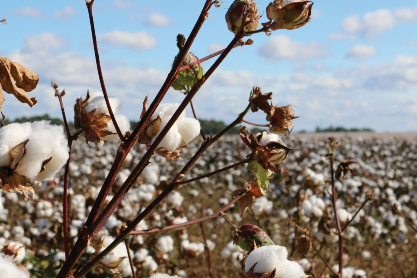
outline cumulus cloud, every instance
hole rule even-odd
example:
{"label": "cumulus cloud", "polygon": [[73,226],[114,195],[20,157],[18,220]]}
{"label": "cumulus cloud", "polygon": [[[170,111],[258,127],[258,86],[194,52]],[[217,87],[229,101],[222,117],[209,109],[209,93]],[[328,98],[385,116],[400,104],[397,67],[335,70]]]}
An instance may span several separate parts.
{"label": "cumulus cloud", "polygon": [[53,15],[54,17],[59,18],[68,18],[73,16],[77,14],[79,12],[72,6],[66,6],[63,10],[55,11]]}
{"label": "cumulus cloud", "polygon": [[376,50],[373,46],[363,45],[356,45],[352,47],[346,55],[346,58],[349,59],[365,59],[373,56],[376,54]]}
{"label": "cumulus cloud", "polygon": [[274,61],[285,59],[289,60],[298,61],[303,61],[316,58],[324,57],[328,55],[328,52],[322,44],[315,42],[307,43],[299,42],[295,42],[291,40],[291,38],[285,35],[279,35],[273,37],[265,42],[258,50],[258,54],[264,57],[269,60]]}
{"label": "cumulus cloud", "polygon": [[392,11],[387,9],[383,9],[367,13],[362,17],[356,14],[346,17],[342,23],[342,27],[345,33],[343,34],[334,34],[330,36],[330,39],[350,39],[352,36],[357,35],[370,39],[385,32],[393,29],[397,25],[401,23],[410,23],[417,20],[417,8],[404,8]]}
{"label": "cumulus cloud", "polygon": [[116,8],[125,9],[131,8],[135,6],[135,2],[134,2],[130,0],[114,0],[113,2],[116,7]]}
{"label": "cumulus cloud", "polygon": [[41,17],[43,15],[41,11],[35,8],[26,6],[20,9],[14,11],[15,14],[17,14],[32,17]]}
{"label": "cumulus cloud", "polygon": [[157,46],[157,42],[155,38],[151,33],[145,32],[140,32],[134,33],[124,32],[119,30],[115,30],[107,33],[97,35],[98,40],[110,45],[115,46],[124,46],[129,48],[135,51],[142,51],[148,49],[154,48]]}
{"label": "cumulus cloud", "polygon": [[22,53],[30,53],[31,55],[35,55],[39,56],[44,57],[50,56],[57,53],[59,51],[66,48],[68,45],[66,40],[59,36],[55,34],[51,33],[44,33],[36,35],[31,35],[26,37],[24,46],[22,49]]}
{"label": "cumulus cloud", "polygon": [[160,27],[169,25],[171,22],[169,18],[164,15],[160,13],[151,13],[148,18],[146,24],[150,26]]}

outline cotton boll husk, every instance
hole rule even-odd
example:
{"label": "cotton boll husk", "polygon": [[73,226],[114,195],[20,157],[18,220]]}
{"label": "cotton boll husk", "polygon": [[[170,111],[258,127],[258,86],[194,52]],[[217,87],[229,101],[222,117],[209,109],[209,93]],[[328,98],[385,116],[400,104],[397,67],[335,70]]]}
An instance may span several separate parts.
{"label": "cotton boll husk", "polygon": [[181,135],[182,136],[182,140],[186,143],[188,143],[192,140],[197,136],[199,135],[201,126],[199,121],[193,118],[183,118],[185,119],[178,120],[176,123],[178,127],[178,131]]}
{"label": "cotton boll husk", "polygon": [[32,131],[31,123],[25,123],[21,124],[17,123],[13,123],[0,128],[0,166],[8,166],[12,163],[9,153],[10,149],[11,149],[27,139],[28,139]]}
{"label": "cotton boll husk", "polygon": [[[47,174],[52,175],[63,165],[68,158],[68,148],[62,126],[51,125],[46,121],[41,121],[32,123],[32,133],[29,137],[29,141],[26,145],[26,153],[20,162],[16,172],[27,177],[29,179],[33,181],[38,175],[41,169],[42,163],[53,155],[57,156],[54,162],[61,162],[59,163],[53,163],[50,171],[48,164],[52,162],[52,159],[47,165],[45,171],[48,170]],[[58,148],[62,150],[55,152]],[[46,174],[41,176],[49,177]]]}
{"label": "cotton boll husk", "polygon": [[[178,131],[178,127],[176,123],[175,122],[162,140],[158,146],[158,148],[162,147],[168,150],[169,151],[174,151],[180,146],[182,142],[182,138],[179,132]],[[172,117],[165,117],[164,119],[163,117],[160,127],[160,129],[157,135],[153,137],[152,142],[153,143],[163,129],[171,118]]]}
{"label": "cotton boll husk", "polygon": [[22,270],[17,267],[12,261],[13,257],[6,257],[2,255],[4,254],[0,254],[0,261],[1,277],[4,278],[30,278],[29,273],[26,273]]}
{"label": "cotton boll husk", "polygon": [[[156,118],[158,114],[162,119],[166,117],[171,117],[175,112],[178,108],[180,104],[178,103],[164,103],[159,105],[152,116],[152,119]],[[185,118],[185,111],[183,111],[178,118],[178,120]]]}
{"label": "cotton boll husk", "polygon": [[[125,135],[126,132],[130,130],[130,122],[128,118],[126,116],[122,115],[115,115],[115,119],[119,127],[122,134],[123,135]],[[116,132],[115,125],[114,127],[113,121],[108,121],[110,122],[107,122],[108,129],[107,130],[111,132],[116,133],[114,134],[108,135],[104,137],[103,136],[103,140],[108,141],[114,140],[115,141],[119,140],[119,137],[117,133]]]}
{"label": "cotton boll husk", "polygon": [[[105,100],[103,96],[97,96],[92,99],[86,107],[86,111],[89,112],[96,108],[97,108],[96,113],[97,114],[103,114],[109,115],[109,113]],[[109,99],[110,105],[114,114],[118,111],[120,103],[120,102],[117,98],[113,97],[109,97]]]}

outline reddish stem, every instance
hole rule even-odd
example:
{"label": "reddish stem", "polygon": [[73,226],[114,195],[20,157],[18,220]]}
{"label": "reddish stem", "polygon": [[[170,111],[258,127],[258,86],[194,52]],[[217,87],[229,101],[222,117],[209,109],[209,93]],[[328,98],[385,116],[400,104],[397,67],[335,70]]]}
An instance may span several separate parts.
{"label": "reddish stem", "polygon": [[333,153],[329,153],[331,154],[328,154],[330,162],[331,177],[332,191],[332,203],[333,205],[338,232],[339,242],[339,271],[340,277],[343,277],[342,273],[343,269],[343,232],[341,227],[339,218],[337,212],[337,207],[336,203],[337,199],[337,194],[335,189],[334,168],[333,169],[334,162],[334,158]]}
{"label": "reddish stem", "polygon": [[183,181],[177,182],[176,185],[181,185],[196,181],[222,172],[236,167],[237,166],[247,163],[255,159],[245,159],[245,160],[223,168],[207,174],[191,179]]}
{"label": "reddish stem", "polygon": [[362,204],[359,209],[358,209],[354,215],[349,221],[342,229],[342,231],[343,233],[346,229],[351,223],[357,215],[363,208],[369,200],[370,199],[366,199]]}
{"label": "reddish stem", "polygon": [[246,193],[248,191],[244,191],[244,192],[239,193],[231,202],[219,211],[208,216],[203,217],[190,221],[184,223],[178,224],[162,227],[139,231],[134,231],[130,232],[130,235],[137,235],[154,233],[164,231],[175,229],[191,225],[215,218],[220,216],[226,211]]}
{"label": "reddish stem", "polygon": [[128,240],[126,237],[125,241],[126,249],[127,252],[130,265],[133,277],[133,278],[137,278],[136,275],[134,268],[133,261],[131,256],[130,251]]}
{"label": "reddish stem", "polygon": [[[212,263],[211,258],[211,252],[209,248],[207,243],[207,239],[203,222],[200,222],[200,227],[201,229],[204,242],[207,255],[207,260],[210,276],[212,278],[214,278]],[[204,213],[204,207],[202,204],[201,209],[201,217],[203,217]]]}
{"label": "reddish stem", "polygon": [[396,212],[398,212],[403,219],[404,217],[404,219],[409,226],[417,233],[417,230],[411,223],[404,215],[400,210],[398,207],[398,204],[396,207]]}
{"label": "reddish stem", "polygon": [[329,264],[324,258],[320,252],[316,247],[312,241],[312,245],[313,247],[316,251],[319,256],[325,264],[330,271],[338,277],[338,275]]}
{"label": "reddish stem", "polygon": [[105,101],[111,118],[114,125],[117,133],[121,141],[124,142],[125,138],[121,132],[121,131],[117,123],[113,112],[109,101],[108,96],[106,89],[102,72],[101,67],[98,49],[95,31],[93,16],[92,8],[94,1],[95,0],[90,0],[92,1],[86,3],[89,15],[91,30],[92,36],[96,62],[100,83]]}
{"label": "reddish stem", "polygon": [[243,119],[242,121],[251,125],[261,127],[269,127],[269,125],[267,124],[258,124],[247,121]]}

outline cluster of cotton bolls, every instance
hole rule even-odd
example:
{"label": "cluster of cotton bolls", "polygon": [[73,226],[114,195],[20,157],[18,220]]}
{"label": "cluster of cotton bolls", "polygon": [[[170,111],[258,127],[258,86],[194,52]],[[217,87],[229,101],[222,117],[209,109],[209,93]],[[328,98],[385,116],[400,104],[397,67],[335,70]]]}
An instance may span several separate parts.
{"label": "cluster of cotton bolls", "polygon": [[[163,148],[171,152],[180,149],[187,144],[197,136],[200,132],[200,125],[199,121],[193,118],[185,118],[186,114],[184,110],[180,115],[176,121],[159,144],[157,148]],[[153,137],[152,142],[153,143],[177,110],[180,105],[176,103],[174,104],[168,103],[160,104],[152,116],[152,120],[154,120],[159,116],[162,120],[159,128],[159,132]]]}
{"label": "cluster of cotton bolls", "polygon": [[[361,269],[356,269],[352,267],[345,267],[342,272],[343,274],[342,278],[354,278],[352,277],[359,278],[367,278],[366,271],[365,271]],[[339,265],[335,265],[331,268],[337,272],[339,271]]]}
{"label": "cluster of cotton bolls", "polygon": [[222,250],[221,254],[222,258],[226,259],[230,259],[235,267],[238,268],[242,267],[241,266],[241,262],[244,256],[244,250],[242,250],[239,246],[235,245],[234,245],[233,241],[231,242],[229,242],[226,247]]}

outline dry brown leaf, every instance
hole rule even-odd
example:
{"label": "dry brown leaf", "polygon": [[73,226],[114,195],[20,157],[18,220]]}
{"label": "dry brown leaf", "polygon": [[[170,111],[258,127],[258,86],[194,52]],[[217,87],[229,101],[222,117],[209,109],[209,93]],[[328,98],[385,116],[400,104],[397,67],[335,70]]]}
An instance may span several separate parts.
{"label": "dry brown leaf", "polygon": [[34,73],[20,64],[12,61],[4,57],[0,57],[0,111],[2,111],[1,106],[4,102],[4,96],[2,90],[10,94],[13,94],[21,103],[27,103],[31,107],[37,103],[36,98],[31,98],[25,93],[31,91],[36,88],[39,80],[39,76]]}

